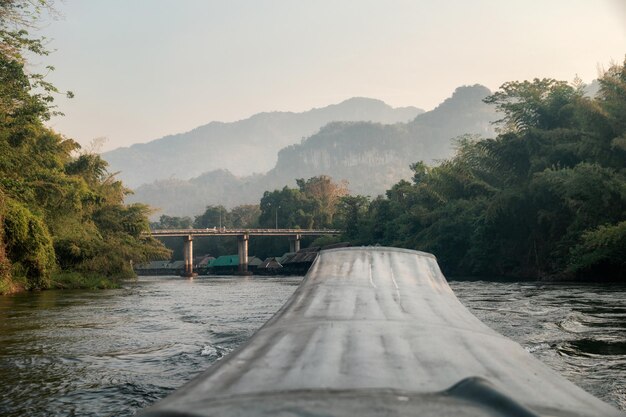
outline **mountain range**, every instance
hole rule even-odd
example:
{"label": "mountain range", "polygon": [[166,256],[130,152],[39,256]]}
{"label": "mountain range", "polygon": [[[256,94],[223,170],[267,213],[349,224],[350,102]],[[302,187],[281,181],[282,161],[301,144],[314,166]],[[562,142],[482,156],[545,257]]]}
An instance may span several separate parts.
{"label": "mountain range", "polygon": [[[498,119],[495,109],[481,101],[491,93],[486,87],[479,85],[458,87],[452,95],[431,111],[423,112],[415,108],[394,109],[377,100],[357,98],[329,107],[311,110],[312,114],[329,113],[328,108],[336,109],[349,105],[370,103],[372,108],[388,109],[377,113],[390,121],[372,121],[372,114],[362,113],[364,118],[369,117],[369,121],[330,121],[318,127],[316,132],[293,144],[294,139],[280,150],[269,144],[289,142],[284,133],[289,129],[277,122],[280,139],[273,140],[265,122],[261,130],[267,141],[265,145],[257,140],[236,139],[244,149],[253,153],[245,159],[270,158],[274,163],[262,174],[243,175],[231,168],[233,163],[228,153],[222,155],[222,159],[203,163],[205,172],[190,179],[156,176],[157,180],[137,187],[127,202],[144,202],[161,209],[159,214],[178,215],[199,215],[208,204],[222,204],[227,207],[258,202],[264,191],[295,185],[295,179],[327,174],[336,180],[348,180],[350,193],[376,196],[401,179],[411,177],[409,164],[422,160],[430,164],[451,156],[454,149],[454,139],[466,133],[486,137],[494,135],[492,122]],[[164,138],[141,146],[135,145],[127,150],[149,149],[158,161],[184,159],[184,155],[178,154],[203,141],[186,139],[178,149],[175,138],[183,138],[200,129],[211,129],[212,123],[186,134]],[[264,113],[239,122],[247,125],[258,117],[265,120],[284,120],[286,114],[303,117],[306,113]],[[114,150],[118,164],[110,161],[111,152],[103,155],[116,169],[125,149]],[[132,174],[136,181],[148,174],[145,169],[141,174]],[[267,160],[255,163],[255,167],[267,166]],[[157,149],[169,149],[167,158]],[[250,128],[250,137],[261,137]],[[153,168],[162,171],[158,162],[153,162]],[[171,144],[167,148],[155,142],[164,142]],[[407,122],[397,120],[409,116]],[[353,111],[351,115],[355,117],[359,114]],[[237,146],[228,146],[235,151]]]}
{"label": "mountain range", "polygon": [[185,133],[167,136],[150,142],[117,149],[107,152],[102,155],[109,165],[112,172],[119,172],[118,176],[127,185],[132,187],[162,179],[190,179],[213,169],[226,169],[236,175],[241,176],[267,172],[276,164],[278,149],[297,143],[316,132],[327,123],[335,121],[369,121],[387,124],[409,121],[424,111],[414,107],[394,108],[379,100],[366,98],[352,98],[340,103],[299,113],[289,112],[270,112],[260,113],[243,120],[228,123],[220,122],[212,122]]}

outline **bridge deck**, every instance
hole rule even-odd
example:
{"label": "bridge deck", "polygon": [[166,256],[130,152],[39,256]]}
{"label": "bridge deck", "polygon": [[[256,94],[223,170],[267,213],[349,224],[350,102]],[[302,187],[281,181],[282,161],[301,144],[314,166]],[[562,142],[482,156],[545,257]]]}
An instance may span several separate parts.
{"label": "bridge deck", "polygon": [[338,235],[343,232],[339,230],[321,229],[308,230],[298,229],[247,229],[209,228],[199,229],[174,229],[152,230],[149,234],[156,237],[171,236],[177,237],[196,236],[239,236],[243,235],[254,236],[297,236],[295,235],[306,236]]}
{"label": "bridge deck", "polygon": [[535,359],[516,343],[496,333],[473,316],[454,296],[432,255],[390,248],[347,248],[322,251],[301,285],[283,308],[242,347],[169,397],[146,411],[144,416],[185,416],[296,415],[371,416],[379,415],[420,416],[619,416],[623,414],[572,384]]}

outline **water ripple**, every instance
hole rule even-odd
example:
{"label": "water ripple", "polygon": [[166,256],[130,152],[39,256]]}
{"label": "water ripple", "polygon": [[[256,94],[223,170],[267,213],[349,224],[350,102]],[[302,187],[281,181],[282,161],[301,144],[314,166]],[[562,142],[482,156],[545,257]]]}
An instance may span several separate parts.
{"label": "water ripple", "polygon": [[241,344],[275,312],[294,291],[301,278],[255,279],[226,278],[212,279],[202,278],[191,281],[177,278],[147,277],[118,290],[96,291],[45,292],[0,298],[0,388],[3,392],[0,402],[0,415],[8,417],[27,416],[128,416],[165,396]]}
{"label": "water ripple", "polygon": [[519,343],[529,352],[579,386],[622,410],[626,410],[626,332],[626,286],[589,285],[573,284],[495,283],[455,281],[450,284],[460,300],[480,319],[494,329]]}

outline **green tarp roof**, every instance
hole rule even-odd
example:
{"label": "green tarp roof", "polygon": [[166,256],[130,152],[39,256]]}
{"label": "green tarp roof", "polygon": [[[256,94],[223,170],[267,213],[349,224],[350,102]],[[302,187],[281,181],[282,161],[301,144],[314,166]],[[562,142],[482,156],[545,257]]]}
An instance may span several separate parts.
{"label": "green tarp roof", "polygon": [[[236,266],[240,265],[239,264],[239,259],[238,255],[224,255],[212,260],[207,266],[210,268],[213,267]],[[248,266],[258,266],[262,261],[258,258],[254,256],[250,256],[252,257],[248,257]]]}
{"label": "green tarp roof", "polygon": [[240,264],[239,263],[238,255],[223,255],[225,256],[220,256],[217,258],[211,261],[208,265],[208,267],[232,266],[236,266]]}

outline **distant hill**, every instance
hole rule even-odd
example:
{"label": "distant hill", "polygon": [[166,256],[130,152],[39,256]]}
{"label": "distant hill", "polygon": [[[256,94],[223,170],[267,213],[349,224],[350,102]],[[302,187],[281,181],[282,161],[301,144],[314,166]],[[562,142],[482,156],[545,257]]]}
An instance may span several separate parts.
{"label": "distant hill", "polygon": [[316,132],[323,126],[332,121],[369,121],[390,124],[409,121],[424,111],[414,107],[393,108],[380,100],[365,98],[352,98],[340,103],[299,113],[289,112],[274,112],[260,113],[246,119],[230,123],[212,122],[188,132],[164,137],[144,144],[137,144],[127,148],[119,148],[101,155],[109,163],[111,172],[120,172],[119,176],[129,187],[134,187],[157,180],[174,178],[189,179],[211,170],[222,169],[228,170],[239,176],[268,171],[275,165],[278,150],[286,146],[297,143]]}
{"label": "distant hill", "polygon": [[257,203],[265,190],[272,190],[286,185],[295,186],[295,178],[305,178],[323,174],[331,176],[336,180],[347,179],[350,192],[374,196],[379,194],[401,179],[410,177],[409,164],[422,160],[430,162],[449,157],[453,151],[452,139],[464,134],[477,134],[488,138],[494,134],[491,122],[498,119],[493,107],[486,105],[481,100],[491,93],[486,87],[475,85],[457,88],[453,95],[433,110],[419,115],[409,122],[390,124],[366,122],[332,122],[298,144],[291,145],[280,150],[275,166],[265,174],[258,174],[241,178],[225,170],[210,171],[188,181],[176,180],[162,180],[138,187],[128,201],[141,201],[161,209],[160,214],[179,215],[192,215],[201,213],[207,204],[222,204],[229,207],[246,203]]}
{"label": "distant hill", "polygon": [[485,87],[477,85],[470,87],[460,87],[447,99],[435,109],[417,116],[413,121],[404,124],[386,125],[362,122],[331,123],[300,144],[287,147],[279,152],[276,167],[268,172],[266,182],[277,186],[289,179],[325,174],[337,179],[348,179],[350,192],[374,196],[384,191],[399,180],[410,176],[409,165],[420,160],[430,163],[450,156],[453,150],[451,139],[467,133],[488,136],[494,134],[491,122],[497,119],[492,107],[481,102],[491,92]]}

